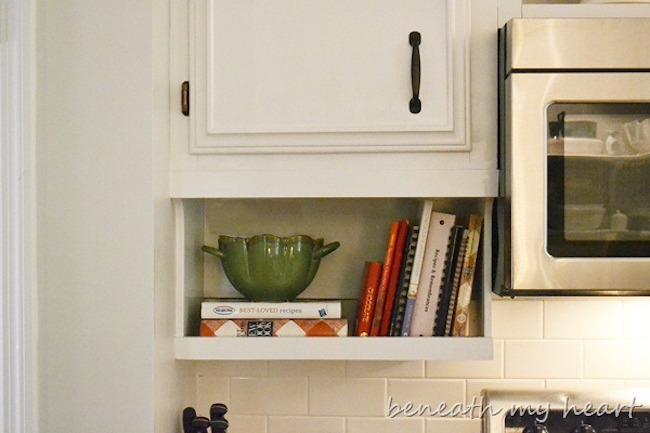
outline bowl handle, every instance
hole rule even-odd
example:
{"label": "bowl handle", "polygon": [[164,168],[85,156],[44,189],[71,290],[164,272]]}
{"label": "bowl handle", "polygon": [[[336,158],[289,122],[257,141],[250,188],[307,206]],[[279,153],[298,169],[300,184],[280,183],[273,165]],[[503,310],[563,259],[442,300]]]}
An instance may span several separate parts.
{"label": "bowl handle", "polygon": [[340,244],[339,242],[332,242],[332,243],[322,246],[318,248],[314,251],[312,259],[314,260],[318,260],[339,248]]}
{"label": "bowl handle", "polygon": [[201,247],[202,251],[213,255],[221,259],[225,258],[224,257],[224,253],[217,249],[213,247],[205,246]]}

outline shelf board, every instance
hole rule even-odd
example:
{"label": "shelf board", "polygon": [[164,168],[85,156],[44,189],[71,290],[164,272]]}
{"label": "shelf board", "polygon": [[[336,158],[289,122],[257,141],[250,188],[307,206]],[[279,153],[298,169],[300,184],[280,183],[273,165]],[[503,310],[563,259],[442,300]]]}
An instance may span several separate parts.
{"label": "shelf board", "polygon": [[492,358],[493,346],[492,339],[488,337],[472,337],[468,338],[452,337],[411,338],[403,337],[372,337],[368,338],[350,337],[308,337],[244,338],[180,337],[175,339],[175,357],[179,360],[359,360],[486,360]]}
{"label": "shelf board", "polygon": [[192,172],[172,171],[171,176],[171,198],[219,198],[328,197],[496,197],[498,193],[498,171],[485,169],[442,169],[420,170],[399,169],[319,170],[299,169],[301,170],[257,172],[239,171],[220,172],[216,171],[198,171]]}

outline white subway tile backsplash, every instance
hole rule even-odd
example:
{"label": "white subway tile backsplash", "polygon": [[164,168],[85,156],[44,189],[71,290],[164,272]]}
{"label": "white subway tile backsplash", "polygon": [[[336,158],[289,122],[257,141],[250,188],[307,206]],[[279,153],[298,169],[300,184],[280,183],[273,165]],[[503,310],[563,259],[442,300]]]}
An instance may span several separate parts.
{"label": "white subway tile backsplash", "polygon": [[387,361],[347,361],[347,377],[366,377],[395,378],[399,377],[412,378],[424,377],[424,361],[403,361],[399,362]]}
{"label": "white subway tile backsplash", "polygon": [[544,379],[565,378],[581,378],[583,373],[583,342],[579,340],[545,340],[541,341],[527,340],[514,340],[505,342],[505,378],[540,378]]}
{"label": "white subway tile backsplash", "polygon": [[216,361],[200,361],[196,363],[197,376],[204,376],[238,377],[260,377],[268,375],[268,361]]}
{"label": "white subway tile backsplash", "polygon": [[323,378],[309,378],[309,416],[384,416],[386,407],[386,379]]}
{"label": "white subway tile backsplash", "polygon": [[232,378],[231,385],[230,411],[235,414],[258,415],[306,415],[308,407],[308,382],[306,378]]}
{"label": "white subway tile backsplash", "polygon": [[195,407],[197,413],[208,413],[210,406],[214,403],[223,403],[229,406],[230,402],[230,382],[228,378],[220,377],[197,377],[196,382],[196,391],[197,397]]}
{"label": "white subway tile backsplash", "polygon": [[512,300],[508,299],[502,300],[494,299],[492,302],[492,333],[494,338],[503,339],[541,339],[543,335],[543,302],[535,300]]}
{"label": "white subway tile backsplash", "polygon": [[650,388],[650,380],[625,380],[625,387],[628,388]]}
{"label": "white subway tile backsplash", "polygon": [[623,338],[628,339],[650,339],[650,300],[623,300]]}
{"label": "white subway tile backsplash", "polygon": [[[256,416],[234,415],[228,413],[226,417],[229,423],[229,431],[240,433],[268,433],[267,424],[267,416]],[[200,413],[201,416],[209,416],[209,411],[204,413]]]}
{"label": "white subway tile backsplash", "polygon": [[438,408],[441,403],[445,403],[446,407],[450,409],[454,405],[459,403],[464,404],[465,388],[465,384],[463,380],[450,380],[444,379],[440,380],[430,379],[389,379],[388,384],[388,397],[389,401],[388,414],[390,416],[397,414],[400,416],[408,416],[416,413],[425,416],[433,415],[429,409],[434,410]]}
{"label": "white subway tile backsplash", "polygon": [[[479,404],[481,401],[481,390],[486,389],[513,390],[541,390],[545,388],[545,381],[540,379],[487,379],[485,380],[467,380],[466,399],[466,404],[468,407],[473,404]],[[479,416],[481,411],[477,410],[471,414],[472,416]]]}
{"label": "white subway tile backsplash", "polygon": [[482,389],[514,389],[609,390],[619,388],[650,388],[650,300],[645,298],[553,299],[511,300],[493,298],[494,359],[482,361],[222,361],[195,362],[196,408],[200,415],[207,415],[211,403],[222,402],[229,406],[230,431],[245,433],[362,433],[370,431],[377,433],[480,433],[480,420],[471,418],[405,417],[389,418],[389,397],[395,408],[403,408],[407,402],[412,402],[411,414],[421,405],[435,409],[442,401],[449,407],[462,402],[466,408],[479,398]]}
{"label": "white subway tile backsplash", "polygon": [[608,339],[621,337],[623,330],[623,303],[619,300],[546,300],[544,304],[544,339]]}
{"label": "white subway tile backsplash", "polygon": [[341,417],[312,417],[308,416],[296,417],[279,417],[271,416],[268,420],[268,433],[303,433],[307,432],[312,433],[345,433],[345,418]]}
{"label": "white subway tile backsplash", "polygon": [[307,377],[316,376],[339,377],[344,377],[346,373],[346,365],[345,361],[269,361],[269,376],[276,377]]}
{"label": "white subway tile backsplash", "polygon": [[425,423],[425,433],[481,433],[481,419],[427,419]]}
{"label": "white subway tile backsplash", "polygon": [[358,418],[347,418],[346,427],[346,433],[424,433],[424,419],[419,418],[397,418],[393,419],[389,418]]}
{"label": "white subway tile backsplash", "polygon": [[554,390],[581,391],[599,391],[623,388],[625,385],[623,380],[609,379],[550,379],[546,381],[546,388]]}
{"label": "white subway tile backsplash", "polygon": [[469,361],[426,361],[426,377],[437,378],[502,378],[504,374],[504,340],[493,340],[493,360]]}
{"label": "white subway tile backsplash", "polygon": [[648,340],[609,340],[605,341],[585,341],[585,377],[592,378],[606,378],[639,379],[650,378],[650,345],[648,345]]}

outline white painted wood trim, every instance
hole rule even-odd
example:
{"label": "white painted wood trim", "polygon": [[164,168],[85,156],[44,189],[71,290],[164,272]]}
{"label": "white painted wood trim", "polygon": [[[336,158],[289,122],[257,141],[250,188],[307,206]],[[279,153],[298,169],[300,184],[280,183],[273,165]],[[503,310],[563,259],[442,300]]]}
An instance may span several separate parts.
{"label": "white painted wood trim", "polygon": [[179,199],[173,199],[175,222],[175,315],[175,336],[183,336],[185,328],[185,234],[185,216],[183,202]]}
{"label": "white painted wood trim", "polygon": [[444,170],[440,169],[424,170],[389,169],[327,170],[312,170],[304,169],[277,171],[270,170],[262,176],[261,171],[254,175],[245,170],[233,171],[198,171],[190,172],[172,171],[171,176],[171,196],[177,198],[259,198],[282,197],[496,197],[498,193],[498,170]]}
{"label": "white painted wood trim", "polygon": [[493,343],[491,338],[483,337],[368,337],[278,337],[274,338],[214,337],[187,337],[175,339],[175,359],[188,360],[276,360],[280,359],[303,360],[481,360],[493,359]]}
{"label": "white painted wood trim", "polygon": [[482,282],[483,286],[481,303],[482,313],[482,336],[492,338],[492,260],[492,241],[493,237],[492,230],[493,218],[492,220],[494,201],[492,198],[487,198],[484,203],[482,245],[482,258],[483,262],[482,271],[483,280]]}
{"label": "white painted wood trim", "polygon": [[0,3],[0,134],[2,143],[0,157],[0,215],[1,231],[0,268],[2,280],[0,319],[2,323],[0,367],[0,383],[1,389],[0,420],[3,432],[24,433],[35,431],[34,400],[34,332],[33,319],[35,309],[33,305],[35,277],[35,264],[33,243],[35,232],[35,200],[34,101],[35,59],[34,2],[27,0],[7,0]]}

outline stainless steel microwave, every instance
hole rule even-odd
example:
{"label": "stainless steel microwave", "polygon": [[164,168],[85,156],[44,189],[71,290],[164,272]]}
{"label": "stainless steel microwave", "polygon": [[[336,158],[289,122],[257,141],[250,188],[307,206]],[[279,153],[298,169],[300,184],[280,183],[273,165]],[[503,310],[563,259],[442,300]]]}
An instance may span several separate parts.
{"label": "stainless steel microwave", "polygon": [[499,31],[499,131],[500,195],[496,205],[494,291],[501,295],[650,295],[650,19],[514,19]]}

